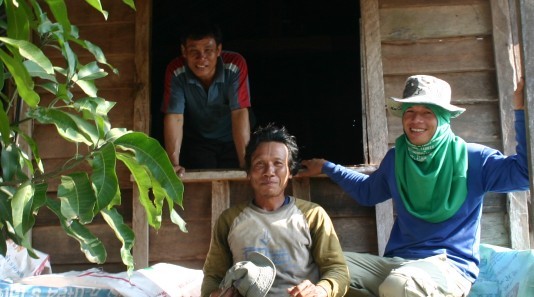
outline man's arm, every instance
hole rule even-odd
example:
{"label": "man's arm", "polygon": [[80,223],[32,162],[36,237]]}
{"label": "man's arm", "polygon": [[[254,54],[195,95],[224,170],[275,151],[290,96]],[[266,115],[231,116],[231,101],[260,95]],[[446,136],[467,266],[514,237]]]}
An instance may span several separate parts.
{"label": "man's arm", "polygon": [[174,169],[181,177],[185,171],[185,168],[181,167],[179,161],[181,147],[182,143],[183,135],[183,121],[184,119],[183,114],[166,114],[164,118],[164,136],[165,148],[170,160],[173,165]]}
{"label": "man's arm", "polygon": [[240,168],[245,168],[245,149],[250,139],[250,126],[248,108],[240,108],[232,111],[232,133],[235,146],[239,163]]}
{"label": "man's arm", "polygon": [[316,285],[325,289],[327,296],[334,297],[340,297],[345,295],[349,285],[349,273],[340,243],[331,220],[325,210],[321,206],[315,209],[316,214],[312,216],[310,223],[310,232],[312,232],[313,244],[312,253],[321,273],[321,279]]}

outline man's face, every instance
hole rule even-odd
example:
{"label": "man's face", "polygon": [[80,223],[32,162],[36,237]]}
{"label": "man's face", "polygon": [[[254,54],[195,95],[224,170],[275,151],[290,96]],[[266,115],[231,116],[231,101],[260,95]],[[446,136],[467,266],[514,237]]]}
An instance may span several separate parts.
{"label": "man's face", "polygon": [[213,81],[216,71],[217,59],[220,55],[222,47],[222,44],[217,45],[215,39],[212,37],[205,37],[205,38],[198,40],[187,39],[185,45],[182,45],[182,54],[186,61],[187,65],[195,75],[197,77],[201,80],[204,85],[209,85]]}
{"label": "man's face", "polygon": [[251,166],[249,174],[250,183],[255,193],[256,199],[284,198],[284,191],[291,176],[288,164],[289,159],[288,158],[289,153],[285,144],[277,142],[262,142],[255,150],[251,157]]}
{"label": "man's face", "polygon": [[432,138],[436,131],[437,127],[437,119],[435,115],[432,110],[422,105],[414,105],[406,110],[402,117],[402,122],[404,131],[407,137],[412,144],[417,145],[423,145],[429,142]]}

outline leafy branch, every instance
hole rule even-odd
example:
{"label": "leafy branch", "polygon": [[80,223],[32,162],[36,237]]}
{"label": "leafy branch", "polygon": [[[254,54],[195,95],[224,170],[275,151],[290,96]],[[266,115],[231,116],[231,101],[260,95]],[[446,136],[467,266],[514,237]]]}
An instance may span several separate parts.
{"label": "leafy branch", "polygon": [[[5,13],[0,19],[0,73],[0,168],[0,252],[5,255],[7,238],[27,248],[31,255],[35,256],[31,243],[31,230],[35,223],[35,218],[42,207],[48,208],[57,216],[64,231],[79,242],[81,249],[89,261],[96,263],[105,263],[107,255],[103,243],[86,227],[100,214],[122,244],[120,254],[123,262],[131,273],[134,267],[131,251],[135,241],[135,235],[115,207],[121,205],[121,194],[116,169],[117,163],[122,162],[129,170],[139,190],[140,202],[145,208],[150,226],[160,229],[164,204],[169,207],[171,221],[179,226],[186,233],[185,223],[174,209],[175,205],[182,207],[183,187],[160,143],[143,133],[112,127],[107,114],[116,104],[98,96],[95,80],[107,77],[106,68],[117,74],[118,70],[108,63],[102,50],[96,45],[79,37],[78,28],[69,21],[67,7],[64,0],[0,0],[0,10]],[[57,133],[64,139],[75,144],[78,149],[86,149],[85,155],[78,152],[62,165],[47,172],[40,157],[38,144],[20,126],[28,121],[55,126]],[[42,48],[48,47],[61,53],[61,66],[53,64]],[[78,48],[91,54],[94,60],[82,65],[74,48]],[[89,5],[99,11],[107,20],[108,12],[103,9],[100,0],[85,0]],[[54,180],[59,182],[56,197],[50,197],[49,184]],[[40,98],[45,94],[54,98],[48,105],[43,105]],[[122,0],[126,4],[135,10],[134,0]],[[82,90],[82,97],[77,99],[73,90]],[[27,105],[27,113],[21,114],[21,104]]]}

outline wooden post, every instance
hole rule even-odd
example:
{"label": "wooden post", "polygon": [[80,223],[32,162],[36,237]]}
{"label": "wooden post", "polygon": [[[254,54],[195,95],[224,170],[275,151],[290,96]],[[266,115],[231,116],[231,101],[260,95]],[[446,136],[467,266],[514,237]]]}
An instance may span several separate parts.
{"label": "wooden post", "polygon": [[[531,0],[518,0],[518,9],[520,17],[519,28],[521,38],[520,43],[522,51],[522,69],[525,79],[525,89],[524,87],[526,101],[525,104],[527,136],[528,153],[529,159],[530,185],[531,191],[534,187],[534,180],[533,176],[534,172],[534,165],[532,159],[534,152],[534,139],[531,134],[534,133],[534,59],[533,55],[534,47],[534,33],[532,29],[532,25],[534,21],[534,6]],[[529,211],[530,219],[530,236],[531,246],[534,246],[534,236],[532,230],[534,226],[534,205],[532,195],[530,197],[531,202]]]}
{"label": "wooden post", "polygon": [[[151,37],[150,32],[152,9],[152,0],[138,1],[136,5],[135,34],[135,60],[136,78],[137,91],[134,100],[134,109],[133,130],[149,134],[150,112],[150,77],[149,72],[151,67],[150,62],[150,43]],[[136,186],[133,182],[133,199],[132,203],[133,211],[132,226],[136,239],[133,249],[133,256],[136,269],[148,267],[149,263],[149,243],[148,220],[144,209],[139,200],[139,194]]]}
{"label": "wooden post", "polygon": [[[506,155],[515,154],[515,136],[513,102],[514,82],[516,77],[516,73],[519,69],[511,61],[517,60],[517,55],[514,49],[518,39],[513,37],[517,35],[515,17],[515,12],[509,8],[508,0],[491,0],[493,32],[496,71],[499,94],[501,125],[501,133],[503,145],[503,153]],[[530,249],[528,210],[528,192],[516,192],[507,195],[508,224],[511,247],[515,249]]]}
{"label": "wooden post", "polygon": [[222,180],[216,180],[212,182],[212,198],[211,202],[212,204],[211,211],[212,209],[211,224],[211,230],[213,230],[216,222],[221,213],[230,206],[230,188],[228,180],[220,181]]}
{"label": "wooden post", "polygon": [[[380,24],[378,0],[361,1],[362,28],[364,43],[364,50],[367,57],[364,70],[365,76],[363,81],[366,92],[364,97],[366,109],[366,125],[369,161],[372,164],[378,164],[385,155],[387,151],[388,137],[387,120],[385,106],[385,98],[381,52]],[[392,200],[390,199],[385,202],[381,203],[376,206],[376,213],[377,235],[379,255],[383,255],[393,224],[393,207]]]}

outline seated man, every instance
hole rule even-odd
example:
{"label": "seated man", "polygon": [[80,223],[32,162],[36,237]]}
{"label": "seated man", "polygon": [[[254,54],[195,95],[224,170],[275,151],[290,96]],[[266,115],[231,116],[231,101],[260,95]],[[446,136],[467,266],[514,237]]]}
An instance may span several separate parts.
{"label": "seated man", "polygon": [[204,276],[201,296],[220,296],[220,284],[229,268],[238,262],[246,261],[251,253],[258,252],[270,258],[276,267],[276,276],[270,290],[266,296],[343,296],[348,288],[348,269],[333,224],[324,209],[317,204],[285,195],[288,180],[298,171],[298,148],[294,136],[289,135],[284,128],[279,128],[273,125],[269,125],[254,132],[246,149],[245,162],[249,181],[255,195],[250,202],[232,207],[224,211],[218,219],[213,231],[210,248],[204,267]]}
{"label": "seated man", "polygon": [[240,54],[222,50],[222,35],[218,27],[212,24],[203,22],[198,24],[192,24],[182,33],[181,44],[182,55],[169,63],[166,70],[162,111],[165,115],[164,122],[164,135],[166,151],[177,173],[181,176],[185,171],[185,167],[200,169],[217,168],[244,168],[244,159],[245,147],[249,139],[251,126],[249,118],[250,96],[248,78],[248,69],[245,60]]}

